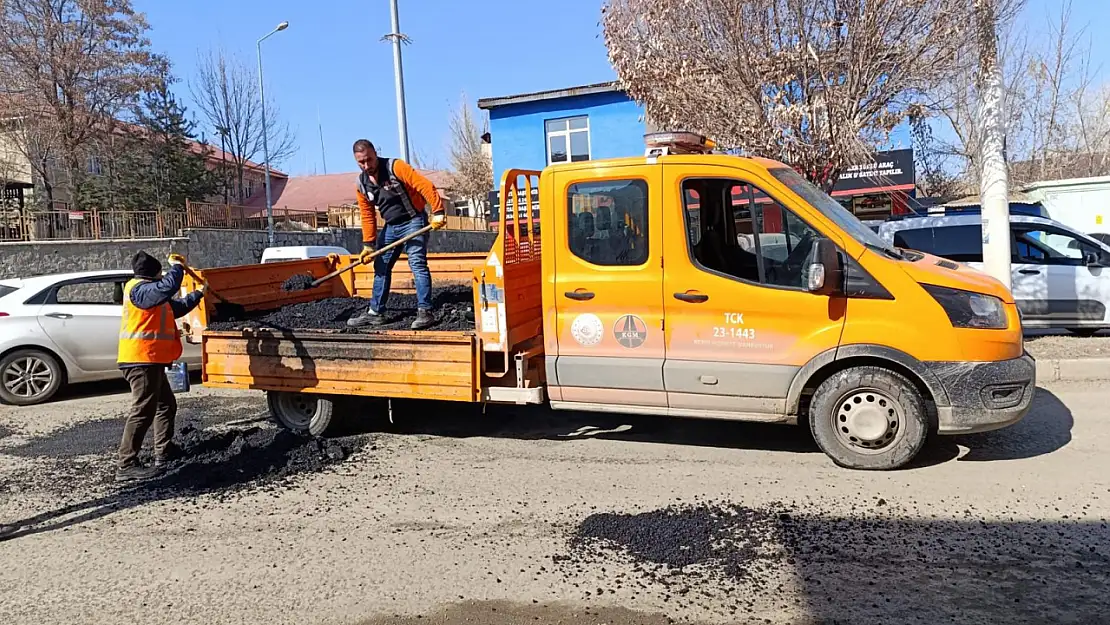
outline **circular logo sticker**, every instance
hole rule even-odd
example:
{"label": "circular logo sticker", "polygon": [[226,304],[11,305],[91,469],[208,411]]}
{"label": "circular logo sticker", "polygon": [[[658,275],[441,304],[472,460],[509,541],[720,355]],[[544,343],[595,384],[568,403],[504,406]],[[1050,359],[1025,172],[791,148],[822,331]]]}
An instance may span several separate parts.
{"label": "circular logo sticker", "polygon": [[570,329],[573,337],[580,345],[587,346],[593,346],[597,344],[601,341],[604,331],[602,322],[597,316],[591,313],[587,313],[578,316],[573,322]]}
{"label": "circular logo sticker", "polygon": [[619,344],[627,348],[637,348],[643,345],[647,337],[647,327],[644,321],[640,317],[633,315],[626,315],[619,318],[614,325],[614,336]]}

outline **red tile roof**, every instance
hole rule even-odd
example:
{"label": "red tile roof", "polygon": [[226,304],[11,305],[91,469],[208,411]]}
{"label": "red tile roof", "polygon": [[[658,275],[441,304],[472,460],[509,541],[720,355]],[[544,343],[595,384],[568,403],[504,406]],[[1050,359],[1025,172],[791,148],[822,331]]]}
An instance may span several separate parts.
{"label": "red tile roof", "polygon": [[[296,176],[272,181],[272,203],[275,208],[288,208],[292,210],[325,210],[330,206],[355,205],[358,171],[324,175]],[[417,170],[434,184],[440,192],[441,197],[447,198],[445,190],[450,188],[450,173],[440,170]],[[265,206],[265,193],[263,189],[248,200],[245,205],[263,211]]]}

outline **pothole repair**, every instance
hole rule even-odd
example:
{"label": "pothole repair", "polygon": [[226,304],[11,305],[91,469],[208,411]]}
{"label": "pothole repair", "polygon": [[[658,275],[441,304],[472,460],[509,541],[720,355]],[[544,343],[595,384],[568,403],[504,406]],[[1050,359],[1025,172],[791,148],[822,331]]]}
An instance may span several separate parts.
{"label": "pothole repair", "polygon": [[[212,429],[184,425],[175,439],[183,453],[157,477],[143,482],[118,485],[114,482],[115,468],[115,446],[122,426],[117,420],[113,445],[110,451],[101,449],[97,455],[49,457],[40,457],[28,468],[8,472],[0,478],[0,493],[39,491],[64,495],[73,494],[73,485],[79,483],[103,494],[117,493],[121,498],[133,496],[148,499],[163,499],[178,496],[212,494],[222,498],[268,488],[281,488],[294,476],[320,472],[345,461],[354,453],[370,444],[369,434],[327,439],[303,437],[269,424],[242,428]],[[147,446],[140,455],[143,461],[149,463],[151,451]]]}

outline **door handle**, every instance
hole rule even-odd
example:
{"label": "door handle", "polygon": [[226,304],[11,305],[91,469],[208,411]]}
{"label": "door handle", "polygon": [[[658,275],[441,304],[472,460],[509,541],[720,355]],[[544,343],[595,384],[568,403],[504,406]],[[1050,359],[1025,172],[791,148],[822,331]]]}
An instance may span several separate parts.
{"label": "door handle", "polygon": [[1038,275],[1042,272],[1040,270],[1032,269],[1022,269],[1017,272],[1025,275]]}
{"label": "door handle", "polygon": [[564,293],[565,297],[578,301],[586,301],[591,299],[596,295],[592,292],[584,291],[568,291]]}
{"label": "door handle", "polygon": [[63,313],[59,313],[56,312],[52,313],[48,313],[44,316],[59,319],[69,319],[73,318],[73,314]]}
{"label": "door handle", "polygon": [[673,294],[676,299],[686,302],[693,303],[703,303],[709,300],[709,296],[704,294],[684,292],[682,293],[675,293]]}

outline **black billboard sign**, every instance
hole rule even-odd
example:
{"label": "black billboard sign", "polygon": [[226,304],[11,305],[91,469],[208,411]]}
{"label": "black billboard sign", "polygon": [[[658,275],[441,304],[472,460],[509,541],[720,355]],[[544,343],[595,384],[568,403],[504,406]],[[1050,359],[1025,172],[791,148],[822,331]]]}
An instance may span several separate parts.
{"label": "black billboard sign", "polygon": [[833,189],[833,194],[841,194],[868,189],[879,189],[895,187],[912,187],[915,183],[915,168],[912,148],[889,151],[877,152],[872,159],[847,165],[843,169]]}

